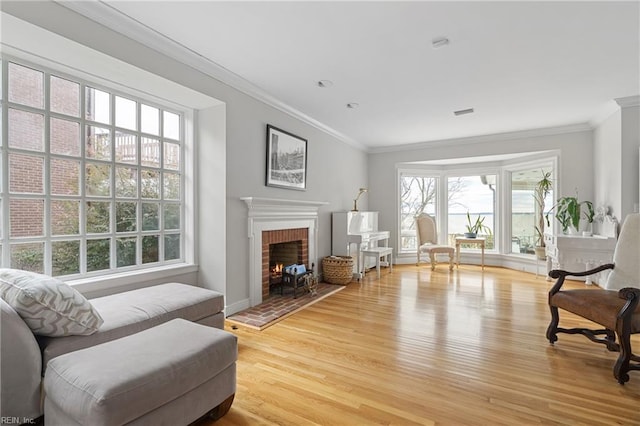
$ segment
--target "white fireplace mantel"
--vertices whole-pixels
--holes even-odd
[[[262,231],[303,228],[308,228],[308,251],[309,263],[317,264],[317,249],[318,211],[321,206],[328,204],[324,202],[252,197],[240,197],[247,204],[248,210],[249,265],[250,289],[250,303],[252,307],[262,303]]]

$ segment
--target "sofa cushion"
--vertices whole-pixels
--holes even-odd
[[[12,307],[0,299],[0,398],[0,419],[20,418],[22,422],[28,423],[41,415],[40,404],[41,364],[41,356],[39,348],[33,333]]]
[[[59,355],[85,348],[133,334],[177,318],[181,318],[195,322],[220,313],[224,307],[224,298],[222,294],[215,291],[180,283],[169,283],[123,292],[90,300],[92,304],[105,321],[98,331],[90,336],[70,336],[62,338],[39,338],[43,353],[43,365],[45,369],[49,360]]]
[[[53,404],[79,424],[105,425],[126,424],[188,393],[233,365],[237,359],[237,338],[233,334],[180,319],[176,319],[139,333],[55,358],[49,363],[44,381],[45,405]]]
[[[0,269],[0,295],[22,318],[34,334],[49,336],[88,335],[96,332],[103,322],[102,318],[87,299],[76,290],[58,279],[48,276],[31,272],[13,269]]]

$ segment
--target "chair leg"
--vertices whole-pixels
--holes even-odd
[[[455,254],[451,253],[449,255],[449,270],[452,271],[453,271],[454,267],[454,255]]]
[[[431,265],[431,270],[435,272],[436,262],[435,254],[431,252],[432,253],[429,253]]]
[[[558,308],[554,306],[550,306],[551,316],[552,318],[546,332],[546,336],[550,343],[553,344],[558,340],[557,335],[557,327],[559,323],[559,317]]]
[[[629,327],[625,327],[622,323],[625,322],[620,320],[616,331],[618,336],[619,342],[620,354],[614,365],[613,372],[615,377],[620,384],[623,384],[629,380],[628,372],[630,369],[630,361],[632,357],[632,351],[630,337]]]

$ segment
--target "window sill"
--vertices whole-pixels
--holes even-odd
[[[139,287],[141,284],[162,279],[166,281],[167,278],[196,272],[199,270],[198,265],[181,263],[179,264],[166,265],[159,267],[125,272],[66,281],[66,283],[82,293],[99,293],[97,292],[111,293],[118,292],[120,287]]]

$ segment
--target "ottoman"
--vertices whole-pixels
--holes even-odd
[[[49,361],[44,378],[44,413],[46,426],[92,425],[96,426],[127,425],[187,425],[208,413],[215,417],[222,417],[231,406],[236,386],[237,337],[228,332],[181,319],[175,319],[165,323],[129,336],[59,356]]]

